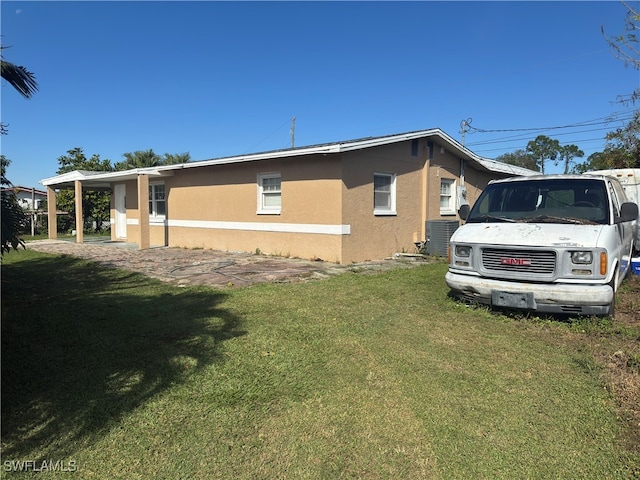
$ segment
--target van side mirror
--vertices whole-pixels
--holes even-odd
[[[638,204],[631,202],[626,202],[621,205],[620,213],[620,217],[616,219],[616,223],[619,223],[631,221],[638,219]]]
[[[462,220],[466,220],[470,212],[470,205],[468,204],[462,204],[457,212]]]

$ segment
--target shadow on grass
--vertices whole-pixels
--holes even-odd
[[[44,460],[67,457],[87,442],[92,442],[130,412],[173,385],[183,382],[196,371],[221,360],[220,346],[224,340],[241,335],[239,319],[219,307],[226,294],[209,289],[178,289],[134,273],[103,268],[95,264],[65,256],[57,257],[27,252],[9,254],[25,256],[15,263],[2,261],[2,441],[4,458]]]

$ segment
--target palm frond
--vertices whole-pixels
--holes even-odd
[[[39,89],[34,75],[23,66],[19,66],[1,59],[1,66],[0,71],[2,79],[6,80],[11,85],[25,98],[29,98]]]

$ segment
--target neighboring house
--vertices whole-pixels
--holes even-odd
[[[112,239],[137,243],[143,249],[152,246],[165,246],[265,253],[343,263],[386,258],[398,252],[413,252],[427,240],[427,220],[458,220],[457,211],[462,202],[472,203],[491,179],[538,173],[533,171],[478,157],[439,129],[426,130],[159,167],[112,172],[77,171],[42,180],[50,197],[49,206],[55,205],[55,189],[75,189],[77,223],[81,226],[81,193],[83,189],[112,189]],[[57,232],[49,231],[50,238],[56,238]]]
[[[2,191],[10,190],[15,193],[18,203],[25,211],[29,211],[40,210],[42,202],[47,200],[47,192],[42,190],[20,186],[11,186],[13,187],[3,188]]]

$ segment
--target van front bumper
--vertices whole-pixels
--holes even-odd
[[[454,273],[450,271],[445,276],[445,280],[454,295],[469,301],[504,308],[527,310],[549,313],[557,313],[587,315],[605,315],[609,313],[610,306],[614,299],[614,291],[610,285],[574,284],[565,284],[561,283],[545,284],[504,281]]]

